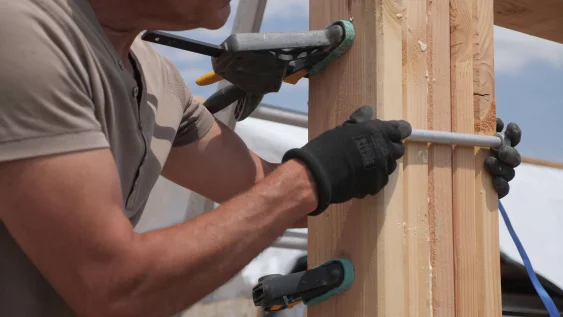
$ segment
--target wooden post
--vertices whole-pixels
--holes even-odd
[[[348,316],[353,317],[422,317],[501,316],[497,196],[483,167],[483,160],[489,153],[487,149],[459,148],[443,145],[407,143],[405,155],[384,190],[376,196],[330,207],[327,213],[309,220],[309,266],[313,267],[336,257],[347,257],[354,263],[357,278],[350,290],[323,303],[308,307],[308,317]],[[352,19],[356,29],[356,40],[352,50],[321,73],[310,78],[309,138],[314,137],[326,130],[340,124],[358,107],[365,104],[371,105],[380,119],[406,119],[416,128],[473,133],[493,134],[495,127],[493,52],[493,4],[488,0],[310,0],[310,29],[319,29],[339,19]]]

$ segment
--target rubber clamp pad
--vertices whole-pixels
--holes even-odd
[[[322,302],[332,297],[340,294],[344,292],[349,289],[352,285],[354,281],[355,277],[355,273],[353,265],[350,260],[342,258],[338,258],[327,262],[320,266],[325,266],[335,262],[339,262],[342,266],[344,271],[344,278],[341,284],[337,287],[327,292],[322,295],[307,301],[304,301],[304,304],[308,306],[314,305]]]
[[[350,49],[354,42],[355,38],[355,30],[352,22],[345,20],[340,20],[331,24],[328,28],[336,24],[340,24],[343,28],[344,34],[344,39],[340,45],[334,50],[325,58],[316,64],[309,70],[308,74],[315,74],[321,72],[328,65],[338,59],[343,55]]]

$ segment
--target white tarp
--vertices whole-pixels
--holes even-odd
[[[510,217],[513,225],[521,240],[537,272],[545,277],[560,288],[563,288],[563,270],[560,269],[563,262],[563,209],[563,170],[523,164],[517,168],[517,176],[511,183],[511,193],[502,202]],[[253,151],[265,159],[274,162],[280,162],[282,156],[289,148],[303,146],[308,140],[307,129],[250,118],[237,124],[235,130]],[[297,257],[304,253],[301,251],[270,248],[264,252],[248,266],[232,281],[209,296],[207,300],[221,299],[231,297],[250,296],[249,290],[256,282],[259,277],[267,274],[288,273]],[[142,231],[166,226],[184,220],[190,193],[165,180],[160,179],[154,190],[137,230]],[[500,238],[501,250],[516,261],[522,263],[521,259],[501,218],[500,221]]]

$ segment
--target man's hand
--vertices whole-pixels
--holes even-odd
[[[412,133],[411,125],[404,121],[384,121],[372,119],[373,114],[371,108],[365,106],[356,110],[344,124],[325,132],[308,143],[300,149],[292,149],[285,154],[283,161],[294,159],[302,160],[309,168],[317,184],[319,205],[311,215],[317,215],[323,212],[330,204],[345,202],[354,198],[362,199],[368,195],[376,195],[388,182],[389,175],[393,173],[397,166],[396,160],[400,159],[404,153],[404,146],[401,141]]]
[[[485,161],[485,165],[488,170],[493,176],[493,185],[500,199],[506,196],[509,192],[509,183],[515,176],[515,168],[521,164],[521,157],[519,153],[515,148],[521,142],[521,130],[517,124],[513,123],[509,123],[505,132],[506,136],[510,138],[512,146],[504,145],[497,151],[493,151],[494,155],[488,157]],[[499,118],[497,118],[497,123],[496,132],[502,132],[504,128],[504,122]]]

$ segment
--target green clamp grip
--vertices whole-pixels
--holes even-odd
[[[321,295],[311,299],[303,302],[305,305],[309,306],[317,304],[322,302],[332,297],[340,294],[344,292],[349,289],[352,285],[354,281],[355,277],[354,267],[350,260],[342,258],[337,258],[324,263],[318,267],[326,266],[335,262],[339,262],[343,268],[344,272],[344,278],[339,286]]]
[[[308,72],[310,74],[315,74],[320,72],[325,69],[328,65],[338,59],[348,51],[352,46],[354,42],[355,38],[355,30],[352,22],[345,20],[340,20],[333,23],[326,28],[329,28],[335,24],[339,24],[342,26],[344,33],[344,39],[341,44],[326,57],[319,62],[314,65]]]

